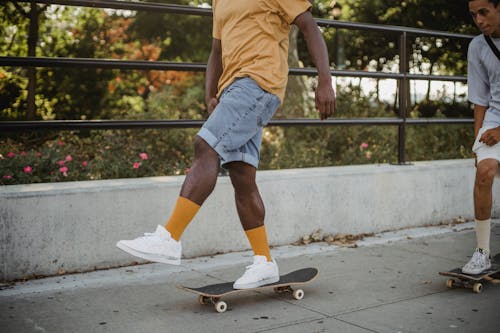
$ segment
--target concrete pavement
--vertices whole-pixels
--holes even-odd
[[[215,312],[213,306],[198,304],[196,296],[174,288],[177,284],[200,285],[233,280],[241,275],[245,265],[251,261],[251,252],[242,252],[185,260],[182,266],[150,264],[35,280],[4,287],[0,291],[0,332],[274,332],[357,332],[499,332],[500,285],[486,285],[482,294],[476,294],[468,289],[447,289],[445,285],[446,278],[438,275],[438,271],[462,265],[474,248],[475,240],[472,222],[459,225],[421,228],[378,234],[358,242],[358,248],[346,248],[320,243],[313,243],[306,246],[286,246],[272,249],[282,274],[301,267],[317,267],[321,270],[318,279],[304,287],[305,298],[298,302],[289,295],[279,295],[269,292],[242,294],[226,297],[230,309],[222,314]],[[500,221],[496,219],[492,231],[492,253],[500,253]]]

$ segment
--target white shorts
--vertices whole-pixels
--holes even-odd
[[[489,146],[483,142],[479,142],[480,138],[485,131],[492,127],[482,127],[479,131],[474,143],[472,150],[477,156],[477,163],[485,159],[495,159],[500,162],[500,142],[492,146]]]

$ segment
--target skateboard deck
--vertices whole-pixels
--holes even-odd
[[[221,300],[222,297],[233,294],[272,289],[278,293],[291,293],[295,299],[299,300],[304,297],[304,291],[301,289],[293,289],[292,286],[300,285],[308,283],[314,280],[318,274],[318,269],[314,268],[303,268],[280,276],[280,280],[277,282],[250,289],[234,289],[233,286],[234,282],[230,282],[214,284],[198,287],[189,287],[180,285],[178,288],[192,293],[199,294],[198,299],[200,304],[214,304],[216,311],[220,313],[227,311],[227,303]]]
[[[500,283],[500,254],[493,256],[491,268],[479,274],[466,274],[462,272],[461,268],[456,268],[449,271],[439,272],[440,275],[452,277],[446,281],[446,285],[448,288],[459,287],[472,289],[476,293],[482,292],[483,288],[483,282],[487,282],[495,284]]]

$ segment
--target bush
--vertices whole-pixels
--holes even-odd
[[[180,142],[190,142],[189,138],[194,134],[187,130],[175,130],[170,131],[148,130],[142,132],[134,131],[94,131],[87,137],[79,137],[77,132],[63,132],[55,139],[47,141],[36,149],[28,147],[24,144],[8,138],[0,147],[0,185],[48,182],[106,179],[184,174],[190,162],[191,156],[191,145],[172,146],[171,138],[175,136]]]
[[[0,139],[0,185],[63,181],[107,179],[185,174],[193,158],[192,141],[198,129],[135,129],[131,130],[104,130],[63,132],[35,136],[36,140],[32,142],[24,137]],[[260,169],[279,169],[375,163],[397,163],[397,126],[338,126],[314,127],[268,127],[264,129]],[[406,160],[410,161],[472,157],[470,150],[473,140],[473,131],[470,125],[437,125],[409,126],[407,127]],[[140,108],[122,115],[124,119],[203,119],[202,87],[191,87],[181,94],[172,93],[171,88],[151,94],[148,101],[148,112],[141,112]],[[338,111],[335,118],[378,117],[393,117],[393,110],[385,104],[374,102],[373,96],[363,96],[359,87],[349,86],[337,92]],[[456,105],[442,103],[437,108],[460,110]],[[417,117],[421,109],[415,108],[410,116]],[[438,111],[436,117],[444,117],[444,112]]]

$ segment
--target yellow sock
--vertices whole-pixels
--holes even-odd
[[[179,196],[173,211],[168,222],[165,227],[170,233],[173,239],[177,241],[180,239],[182,234],[187,226],[191,221],[199,210],[200,206],[186,198]]]
[[[267,238],[266,230],[264,225],[253,229],[247,230],[245,232],[255,255],[261,255],[266,257],[268,261],[272,261],[272,260],[268,243]]]

